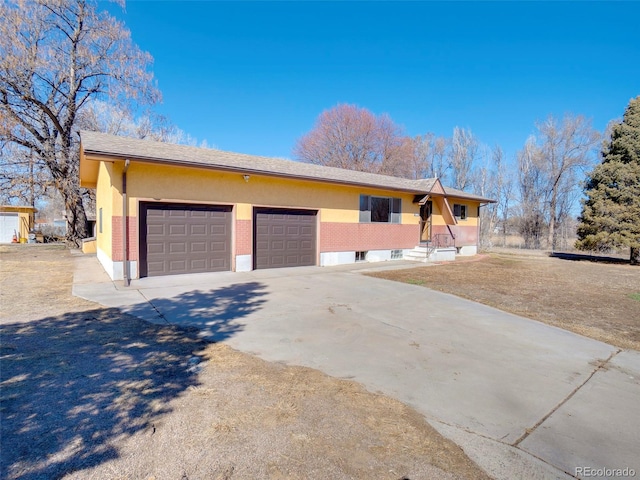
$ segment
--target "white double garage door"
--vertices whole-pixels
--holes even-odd
[[[194,205],[159,203],[141,203],[140,248],[141,253],[140,272],[141,277],[231,270],[232,253],[232,211],[230,206]],[[253,269],[316,265],[316,231],[317,211],[277,208],[255,208],[253,215]]]

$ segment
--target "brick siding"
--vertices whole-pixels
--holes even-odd
[[[122,231],[122,216],[114,216],[112,219],[112,261],[123,261]],[[138,260],[138,218],[129,216],[127,219],[127,235],[128,239],[127,252],[128,260]]]
[[[324,223],[320,223],[320,252],[359,251],[414,248],[419,242],[419,225],[412,225],[369,223]]]
[[[236,242],[236,255],[248,255],[252,254],[252,230],[251,226],[252,224],[251,220],[236,220],[235,236]]]

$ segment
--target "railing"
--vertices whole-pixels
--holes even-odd
[[[453,236],[449,234],[435,234],[432,238],[432,246],[439,248],[455,247],[455,240]]]

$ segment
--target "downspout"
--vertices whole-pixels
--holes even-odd
[[[124,168],[122,176],[122,193],[123,201],[122,222],[123,242],[122,240],[123,250],[123,276],[124,286],[128,287],[130,284],[128,258],[127,254],[128,248],[127,215],[128,211],[127,202],[127,171],[130,164],[130,159],[125,159]]]

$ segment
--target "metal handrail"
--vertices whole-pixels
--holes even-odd
[[[455,246],[455,244],[453,236],[448,234],[435,234],[432,241],[432,245],[437,248],[443,248]]]

